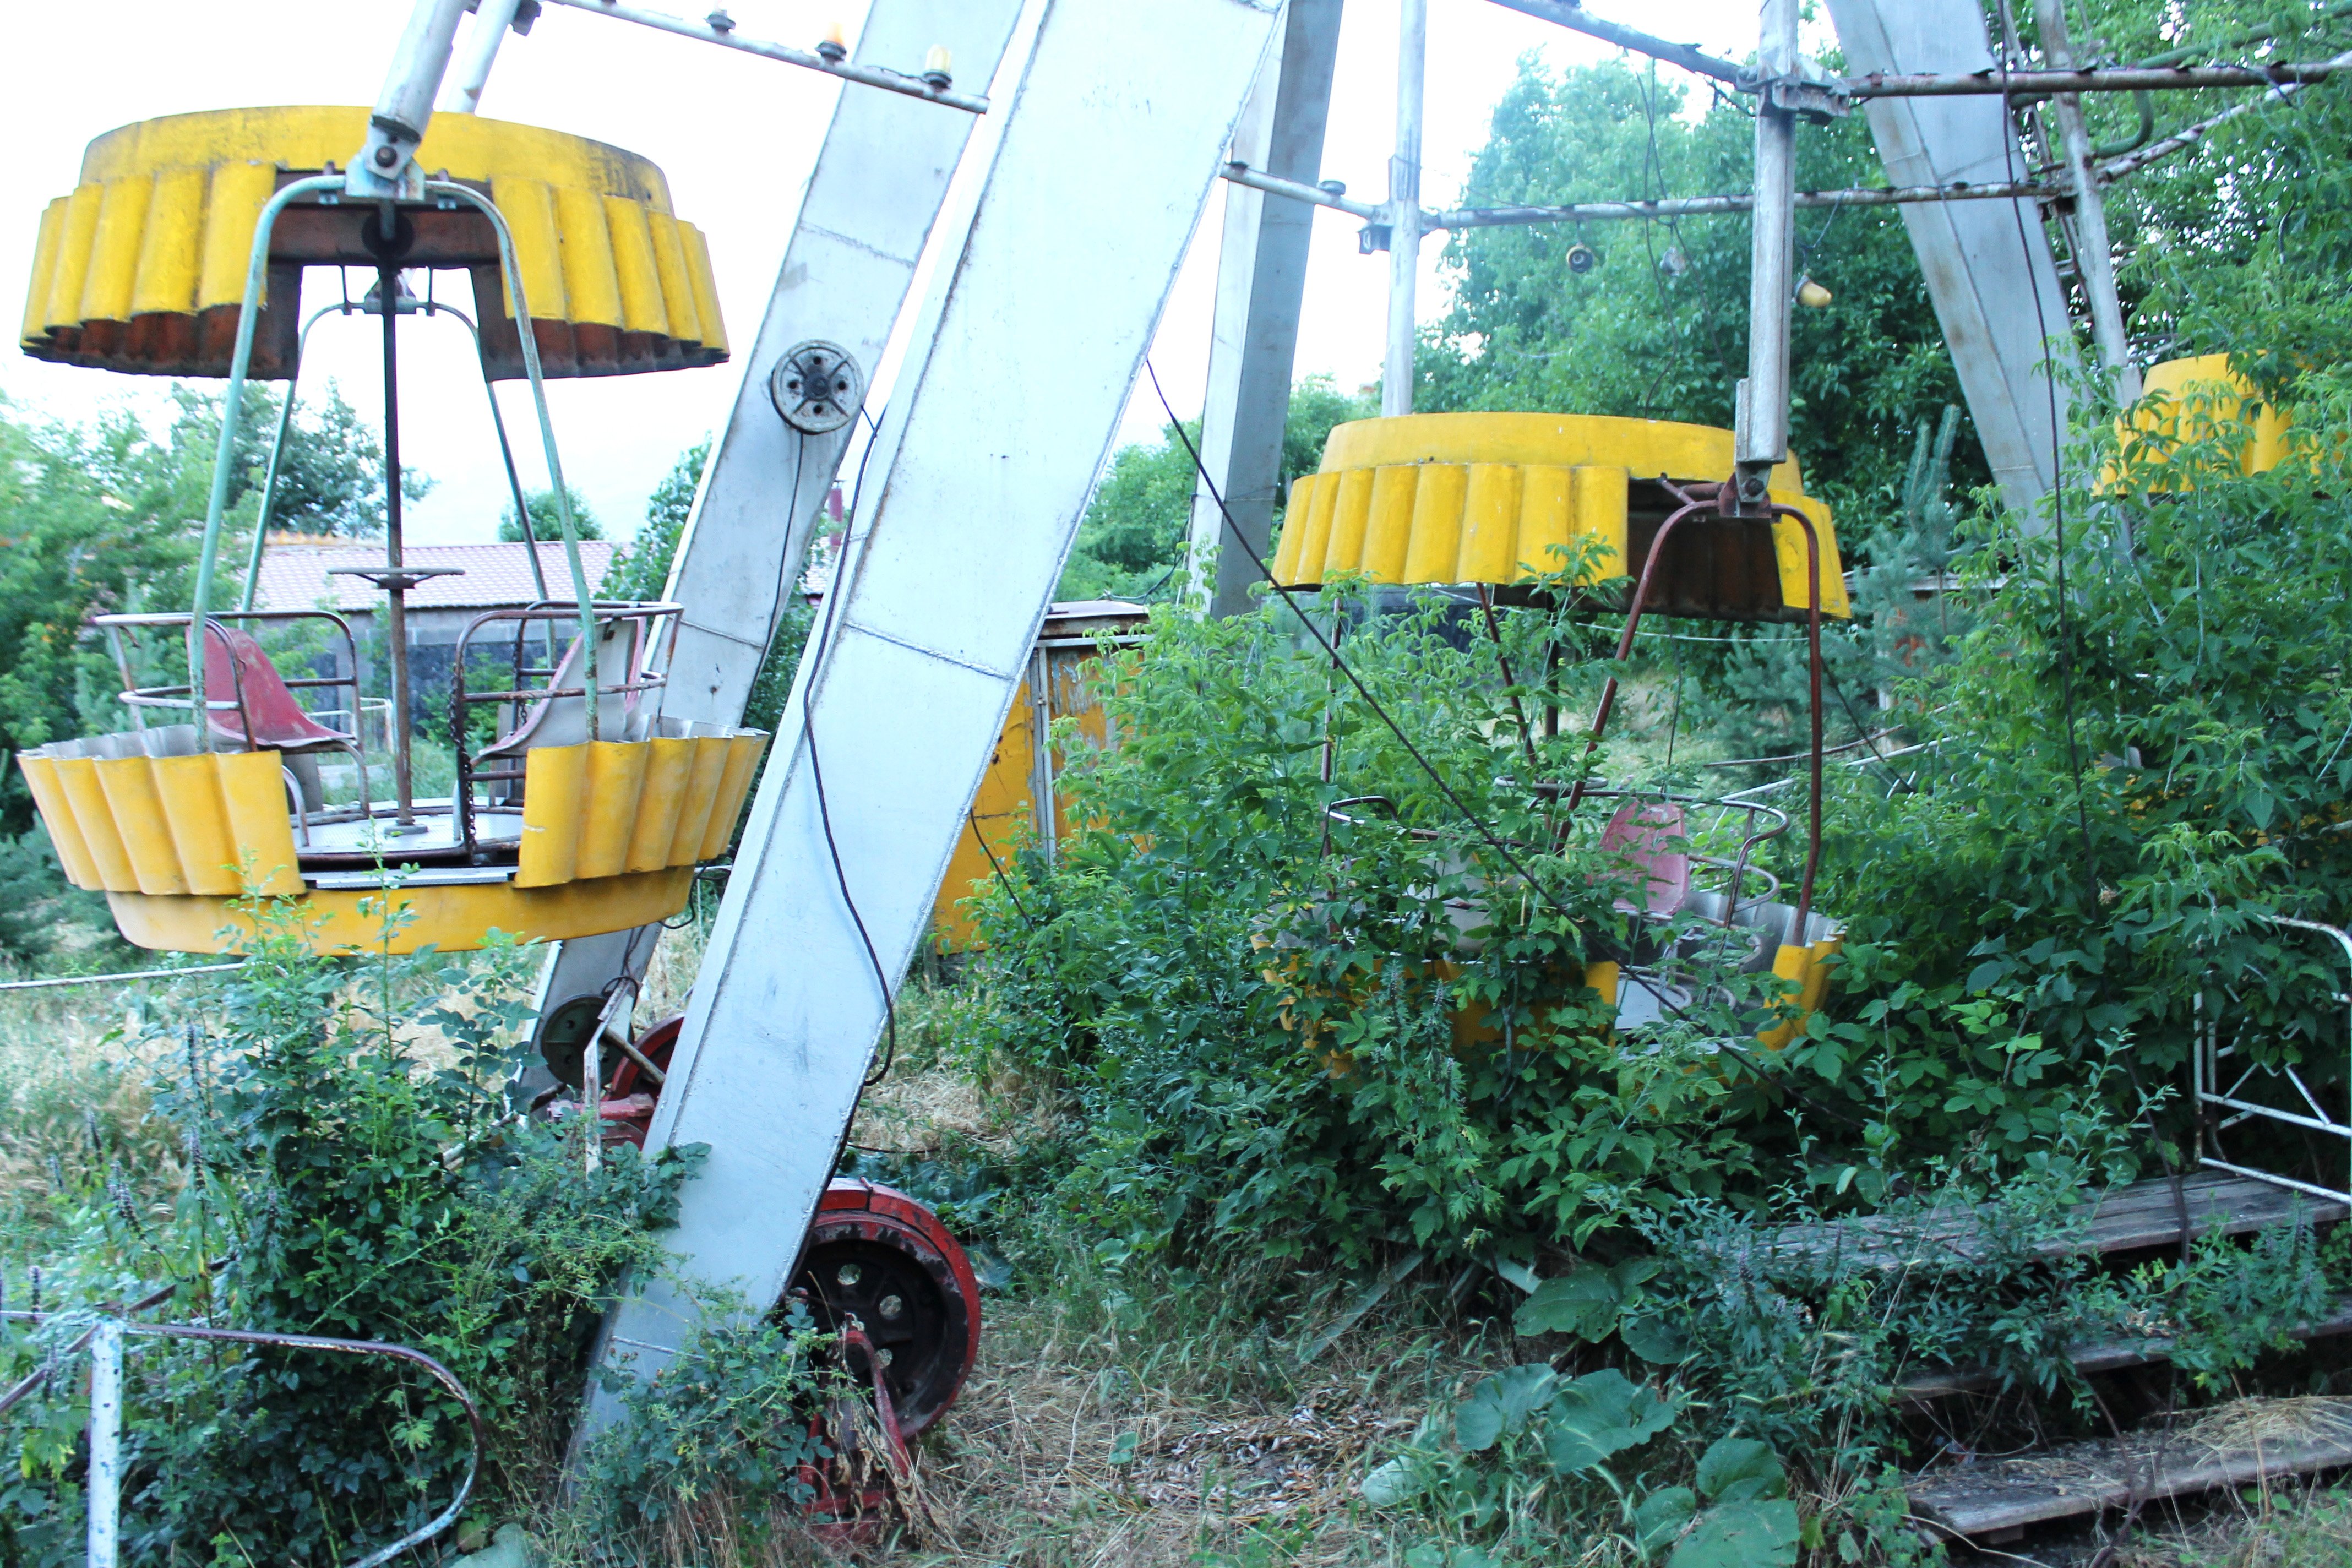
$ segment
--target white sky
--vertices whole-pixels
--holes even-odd
[[[117,125],[179,111],[289,102],[373,103],[409,6],[405,0],[232,0],[228,4],[114,0],[101,13],[66,4],[14,4],[0,21],[0,56],[23,63],[0,112],[0,294],[12,319],[20,307],[41,211],[74,186],[84,144]],[[571,10],[551,8],[527,38],[509,38],[482,100],[483,112],[586,135],[650,156],[667,174],[678,215],[706,231],[730,339],[751,342],[837,88],[821,75]],[[552,383],[551,395],[566,474],[614,537],[633,531],[649,492],[683,447],[721,423],[744,369],[742,359],[711,369]],[[506,493],[467,339],[457,324],[423,322],[403,328],[403,454],[439,484],[408,516],[415,543],[490,540]],[[1480,0],[1431,0],[1423,205],[1449,205],[1485,138],[1491,107],[1530,49],[1558,65],[1607,57],[1605,46]],[[1346,388],[1379,378],[1386,258],[1358,256],[1354,218],[1318,215],[1297,362],[1299,374],[1328,371]],[[1394,123],[1396,0],[1349,0],[1323,170],[1363,200],[1381,199]],[[1196,413],[1205,372],[1222,192],[1213,195],[1152,355],[1180,414]],[[0,349],[0,391],[21,411],[81,419],[111,401],[153,409],[166,383],[40,363]],[[1754,49],[1756,0],[1600,0],[1595,11],[1737,59]],[[382,410],[374,326],[358,318],[320,325],[303,371],[306,388],[333,379],[370,421]],[[812,44],[833,18],[856,26],[864,0],[734,0],[730,7],[745,35]],[[502,392],[528,484],[544,483],[521,383]],[[1128,410],[1123,439],[1150,438],[1161,419],[1147,386]],[[1425,321],[1446,307],[1428,244],[1419,311]],[[72,69],[100,37],[110,39],[104,70]],[[310,289],[332,289],[331,274],[313,273]]]

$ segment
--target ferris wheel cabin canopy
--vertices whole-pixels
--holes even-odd
[[[19,341],[27,353],[45,360],[137,374],[223,377],[228,373],[257,215],[278,187],[349,158],[368,134],[369,110],[359,107],[280,107],[178,114],[122,127],[90,142],[75,192],[52,201],[43,215]],[[545,376],[602,375],[717,364],[729,354],[703,235],[675,216],[661,170],[637,154],[561,132],[467,115],[436,115],[418,155],[419,166],[486,193],[509,224]],[[369,245],[373,204],[298,202],[276,224],[251,374],[270,380],[289,376],[297,358],[299,273],[306,266],[377,267],[386,258]],[[402,267],[467,270],[473,280],[486,372],[496,380],[525,375],[511,296],[501,280],[496,236],[486,216],[455,205],[404,211]]]
[[[1360,573],[1375,584],[1535,585],[1567,572],[1585,584],[1641,574],[1658,525],[1677,503],[1669,486],[1715,485],[1731,477],[1734,437],[1728,430],[1666,421],[1539,413],[1446,413],[1394,416],[1342,423],[1331,431],[1318,471],[1293,481],[1272,575],[1283,586],[1318,586],[1329,574]],[[1728,620],[1804,621],[1809,602],[1804,528],[1784,516],[1769,525],[1712,517],[1687,521],[1673,533],[1649,602],[1650,614]],[[1851,616],[1829,507],[1806,494],[1793,458],[1772,470],[1771,500],[1803,512],[1819,539],[1821,612],[1838,618]]]

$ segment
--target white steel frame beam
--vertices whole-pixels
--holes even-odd
[[[1251,548],[1267,555],[1273,510],[1279,503],[1280,466],[1315,207],[1233,182],[1225,189],[1217,292],[1201,441],[1202,464],[1226,502],[1222,510],[1205,482],[1196,488],[1189,544],[1191,581],[1213,616],[1245,612],[1257,573],[1224,525],[1225,510]],[[1288,0],[1282,47],[1269,59],[1234,140],[1233,158],[1292,183],[1311,183],[1321,165],[1343,0]]]
[[[665,717],[736,724],[793,590],[814,522],[854,429],[804,438],[784,425],[769,397],[768,374],[790,347],[814,338],[845,347],[869,381],[906,302],[914,275],[975,123],[974,117],[907,97],[849,87],[841,93],[755,340],[738,358],[744,370],[728,422],[708,464],[664,592],[689,606],[655,658],[671,676],[662,699]],[[857,61],[918,60],[933,45],[948,46],[983,85],[996,73],[1023,0],[876,0],[856,43]],[[543,968],[537,1006],[542,1022],[576,997],[598,994],[618,976],[641,981],[656,945],[654,927],[561,943]]]
[[[940,268],[879,443],[868,500],[827,599],[825,629],[804,659],[761,784],[650,1136],[654,1146],[707,1142],[711,1152],[667,1240],[675,1264],[608,1318],[604,1354],[635,1355],[640,1375],[665,1361],[701,1308],[697,1288],[730,1288],[755,1312],[773,1305],[794,1264],[885,1023],[886,997],[914,953],[975,787],[988,763],[1062,565],[1275,26],[1272,0],[1157,0],[1143,5],[1045,0],[1021,83],[991,116],[997,139],[962,242]],[[1088,193],[1075,217],[1068,192]]]
[[[2075,359],[2074,339],[2046,233],[2035,207],[2025,202],[1937,202],[1903,207],[1905,220],[1984,451],[2008,508],[2029,533],[2038,531],[2041,502],[2053,487],[2066,415],[2065,370]],[[1896,186],[2002,182],[2030,173],[2018,151],[2005,102],[1980,98],[1874,99],[1864,109],[1883,162]],[[1830,11],[1850,66],[1863,72],[1987,72],[1995,67],[1978,0],[1830,0]]]

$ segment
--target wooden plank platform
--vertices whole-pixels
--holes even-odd
[[[2111,1372],[2168,1360],[2174,1342],[2169,1337],[2151,1336],[2092,1342],[2069,1349],[2069,1359],[2079,1372],[2089,1373]],[[1918,1404],[1994,1386],[1998,1374],[1983,1366],[1925,1370],[1896,1384],[1895,1397]],[[2291,1331],[2291,1338],[2304,1342],[2352,1334],[2352,1298],[2345,1298],[2324,1318]]]
[[[2007,1537],[2025,1527],[2128,1507],[2136,1496],[2146,1502],[2352,1466],[2352,1398],[2244,1400],[2215,1411],[2191,1427],[2072,1445],[2015,1458],[1952,1467],[1930,1472],[1907,1488],[1913,1515],[1946,1536],[1975,1540]]]
[[[2185,1207],[2191,1235],[2242,1234],[2280,1226],[2298,1218],[2307,1224],[2326,1226],[2352,1215],[2346,1205],[2231,1173],[2201,1171],[2183,1176],[2177,1203],[2172,1181],[2161,1177],[2088,1194],[2061,1234],[2034,1244],[2035,1253],[2053,1257],[2083,1252],[2109,1254],[2177,1246],[2181,1238],[2180,1212]],[[1822,1266],[1840,1261],[1860,1268],[1888,1268],[1972,1263],[1987,1253],[1989,1209],[1931,1209],[1910,1215],[1875,1215],[1830,1222],[1783,1226],[1774,1234],[1768,1252]]]

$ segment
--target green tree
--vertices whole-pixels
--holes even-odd
[[[551,489],[527,492],[525,499],[534,535],[541,542],[560,542],[564,535],[554,493]],[[602,540],[604,536],[600,523],[576,489],[566,486],[575,531],[582,540]],[[524,534],[511,502],[502,510],[498,535],[501,542],[521,542]]]
[[[278,488],[268,525],[273,533],[368,538],[380,536],[385,524],[383,451],[377,433],[330,383],[323,403],[313,396],[298,408],[281,459]],[[238,475],[232,488],[232,503],[263,483],[282,405],[282,393],[268,385],[250,385],[247,390],[238,437]],[[184,449],[209,451],[217,445],[219,423],[218,396],[174,387],[180,412],[174,444]],[[412,465],[403,465],[403,499],[411,505],[427,497],[436,481]]]
[[[1192,458],[1172,426],[1156,445],[1132,444],[1118,450],[1091,500],[1055,595],[1060,599],[1118,597],[1155,599],[1173,596],[1177,567],[1185,549],[1197,477]],[[1377,412],[1376,402],[1363,395],[1341,395],[1327,374],[1304,378],[1293,387],[1286,416],[1277,495],[1286,495],[1291,479],[1316,468],[1332,426]],[[1198,447],[1201,423],[1197,419],[1183,425],[1184,437]]]
[[[1746,216],[1573,226],[1549,225],[1458,230],[1443,253],[1457,298],[1419,355],[1417,406],[1428,409],[1534,409],[1732,425],[1734,384],[1745,373],[1750,237]],[[1916,423],[1962,399],[1927,294],[1899,216],[1887,208],[1801,213],[1797,265],[1834,296],[1826,309],[1798,310],[1792,354],[1792,446],[1809,488],[1843,515],[1899,496]],[[1531,56],[1498,104],[1464,192],[1464,205],[1482,206],[1741,192],[1751,184],[1753,121],[1724,100],[1694,121],[1684,87],[1616,61],[1550,74]],[[1823,127],[1804,126],[1798,139],[1800,187],[1830,189],[1886,183],[1861,114]],[[1965,487],[1990,478],[1971,430],[1960,443],[1954,479]],[[1568,255],[1580,243],[1598,253],[1601,264],[1577,274]]]
[[[654,600],[663,593],[712,447],[708,435],[682,452],[648,499],[645,521],[612,568],[603,591],[607,597],[635,600]]]

